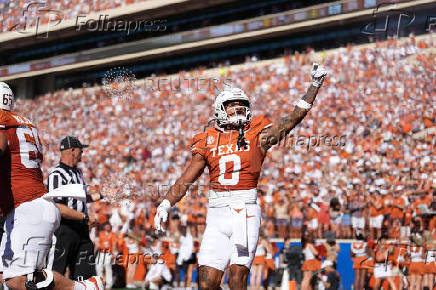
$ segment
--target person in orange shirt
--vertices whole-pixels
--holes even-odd
[[[401,234],[402,237],[406,237],[410,236],[411,230],[411,222],[413,218],[413,210],[410,206],[410,205],[405,207],[403,219],[402,221]]]
[[[410,289],[415,290],[420,290],[422,286],[422,279],[424,272],[425,248],[416,244],[410,244],[407,249],[411,260],[409,269]]]
[[[266,243],[265,238],[263,233],[261,233],[256,250],[255,255],[253,262],[253,264],[250,271],[251,274],[250,279],[250,287],[253,289],[260,289],[260,285],[262,280],[262,274],[264,270],[265,264],[265,258],[267,253],[266,250]]]
[[[293,196],[292,201],[290,207],[290,215],[291,219],[290,236],[292,238],[301,238],[301,232],[303,223],[303,219],[302,206],[300,206],[299,202],[295,201],[295,199]]]
[[[419,193],[419,197],[413,204],[413,206],[416,210],[416,214],[418,215],[422,213],[420,207],[423,205],[428,207],[431,203],[432,202],[432,198],[430,194],[426,194],[428,193],[426,191],[422,191]]]
[[[360,231],[356,234],[357,240],[352,242],[350,249],[351,256],[353,260],[353,268],[355,275],[354,285],[354,289],[359,290],[364,289],[365,280],[367,273],[367,268],[362,265],[364,261],[368,259],[368,251],[367,244],[364,237]]]
[[[432,289],[435,282],[436,276],[435,278],[436,272],[436,242],[432,237],[431,233],[429,232],[428,232],[423,235],[426,252],[425,255],[424,267],[423,288],[426,289]]]
[[[402,187],[398,186],[393,194],[393,198],[391,214],[390,218],[393,220],[397,219],[401,221],[403,219],[404,215],[404,210],[406,206],[406,202],[405,197],[401,196],[401,193]]]
[[[315,203],[311,202],[309,202],[306,209],[305,215],[306,225],[309,232],[316,236],[318,227],[318,213],[317,209],[319,209],[319,208]]]
[[[263,288],[268,289],[269,284],[269,280],[271,276],[271,274],[275,271],[274,256],[278,251],[278,248],[267,238],[269,237],[264,237],[266,252],[264,273],[263,274]]]
[[[388,245],[386,236],[382,236],[378,241],[374,256],[375,256],[374,275],[375,281],[373,289],[378,290],[382,284],[382,280],[386,279],[388,283],[392,290],[398,290],[394,282],[392,270],[392,265],[393,263],[392,258],[393,250],[392,246]]]
[[[95,242],[96,248],[98,252],[96,260],[96,270],[99,276],[103,277],[105,271],[105,277],[106,289],[110,289],[113,285],[112,274],[112,254],[116,248],[117,236],[112,232],[112,228],[110,224],[105,223],[103,229],[99,234]]]
[[[408,287],[408,283],[406,273],[407,275],[406,268],[407,270],[410,263],[410,257],[407,251],[407,247],[409,243],[409,239],[405,238],[400,238],[398,239],[394,239],[393,246],[393,255],[392,255],[394,278],[395,283],[398,287],[398,289],[403,289]]]
[[[387,193],[383,198],[383,211],[384,219],[385,223],[391,221],[391,216],[393,208],[394,198],[392,194],[391,193]]]
[[[124,237],[124,248],[123,252],[126,270],[126,287],[129,288],[135,288],[134,281],[134,277],[138,261],[140,254],[139,246],[139,242],[130,235],[128,235]]]
[[[384,217],[383,214],[383,200],[381,195],[379,191],[377,189],[375,198],[370,200],[370,206],[371,204],[370,213],[370,239],[375,239],[381,236],[381,230],[383,222]]]
[[[394,219],[391,224],[392,224],[390,228],[389,226],[389,234],[390,238],[395,239],[393,240],[398,240],[400,237],[401,227],[400,220],[398,219]]]
[[[155,229],[163,230],[162,223],[167,221],[169,210],[185,196],[190,184],[194,183],[202,174],[207,166],[209,170],[209,184],[213,185],[209,193],[209,207],[207,215],[207,224],[203,237],[199,255],[199,283],[201,288],[219,288],[224,272],[230,262],[230,288],[246,288],[248,275],[253,261],[261,226],[261,207],[256,203],[257,195],[257,187],[263,162],[269,149],[283,139],[296,125],[302,121],[310,109],[327,73],[321,65],[314,63],[311,74],[313,82],[306,95],[300,99],[287,119],[282,118],[281,122],[274,124],[265,116],[252,116],[250,109],[250,100],[243,90],[238,88],[231,88],[222,91],[216,96],[214,104],[216,122],[214,127],[209,127],[202,132],[194,136],[191,149],[192,153],[192,160],[181,176],[165,195],[165,199],[159,204],[155,218]]]

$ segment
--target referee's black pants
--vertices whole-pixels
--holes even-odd
[[[89,230],[87,226],[81,222],[62,220],[60,226],[55,232],[56,240],[56,246],[53,264],[53,268],[52,269],[64,275],[67,267],[69,267],[70,273],[70,279],[77,281],[78,277],[83,277],[84,280],[96,275],[94,251],[94,246],[89,236]]]

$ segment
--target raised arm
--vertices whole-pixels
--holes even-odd
[[[166,222],[168,216],[168,212],[170,208],[183,198],[190,186],[192,184],[200,177],[204,170],[206,166],[206,161],[201,154],[197,153],[193,157],[191,162],[179,179],[175,183],[169,190],[166,194],[165,198],[160,204],[157,209],[154,219],[155,228],[158,230],[163,230],[160,222]]]
[[[322,84],[324,79],[327,74],[325,68],[315,63],[314,63],[311,71],[312,85],[308,88],[307,92],[299,101],[294,108],[294,109],[288,116],[284,117],[276,124],[263,130],[260,134],[261,149],[265,152],[274,145],[287,136],[292,129],[302,121],[310,109],[318,93],[319,88]]]

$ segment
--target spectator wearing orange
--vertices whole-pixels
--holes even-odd
[[[374,274],[375,281],[373,289],[377,290],[381,287],[383,280],[387,280],[388,283],[392,290],[397,290],[397,286],[395,284],[393,276],[392,267],[393,262],[392,261],[393,248],[387,244],[387,236],[382,236],[378,241],[377,246],[374,253],[375,257]]]
[[[321,269],[321,261],[317,258],[318,252],[315,246],[315,242],[313,234],[309,233],[302,237],[301,243],[303,248],[304,260],[301,270],[303,271],[303,277],[301,285],[301,289],[313,289],[310,282],[313,274]]]
[[[409,268],[409,273],[410,289],[415,290],[422,289],[422,279],[424,274],[425,268],[425,255],[426,253],[425,248],[414,243],[413,243],[408,246],[408,252],[410,256],[410,260],[411,260]]]
[[[170,246],[170,242],[166,241],[162,241],[162,259],[165,263],[168,268],[172,274],[172,277],[174,277],[173,275],[175,271],[176,265],[176,255],[171,252]]]
[[[414,212],[410,204],[405,207],[402,223],[401,228],[401,237],[409,237],[411,233],[411,224],[413,217]]]
[[[395,255],[394,264],[396,265],[398,272],[398,288],[401,289],[408,288],[409,284],[407,279],[407,275],[406,275],[410,265],[410,256],[408,252],[407,253],[407,249],[409,242],[410,242],[408,237],[399,237],[401,238],[394,242],[399,242],[399,243],[395,245]]]
[[[265,260],[267,252],[266,247],[266,242],[264,234],[262,233],[259,238],[258,243],[256,250],[255,255],[252,266],[250,272],[250,287],[253,289],[260,289],[261,281],[262,283],[262,276],[265,266]]]
[[[103,230],[99,233],[98,237],[95,242],[96,248],[98,252],[97,256],[96,265],[96,271],[98,276],[105,277],[106,289],[111,289],[113,284],[112,273],[113,254],[115,249],[116,249],[117,237],[112,231],[112,226],[108,223],[103,225]],[[105,276],[103,275],[105,271]]]
[[[418,215],[422,214],[421,206],[427,207],[431,204],[432,200],[432,196],[425,191],[420,191],[419,193],[419,197],[413,204],[413,208],[417,209],[416,210],[416,214]]]
[[[147,272],[147,266],[152,262],[152,258],[147,250],[146,246],[150,243],[145,234],[145,230],[141,227],[135,228],[135,239],[137,240],[139,248],[139,253],[140,252],[137,256],[136,267],[133,280],[136,285],[140,284],[144,279]],[[162,246],[164,249],[163,245]]]
[[[126,287],[129,288],[137,288],[134,284],[134,277],[139,259],[140,255],[139,244],[138,246],[138,241],[131,237],[131,236],[128,235],[124,237],[125,243],[124,245],[125,249],[123,252],[124,256],[125,254],[126,268]]]
[[[378,239],[381,235],[381,230],[383,222],[384,217],[383,214],[383,200],[379,190],[376,190],[376,194],[374,198],[370,200],[370,239]]]
[[[354,290],[363,290],[365,285],[365,281],[367,273],[367,268],[363,264],[364,261],[368,259],[369,253],[367,248],[367,244],[362,233],[358,232],[356,238],[358,239],[353,241],[350,248],[350,254],[353,260],[353,268],[355,276],[354,283]]]
[[[314,202],[310,201],[306,207],[305,216],[307,230],[315,235],[317,234],[318,224],[318,216],[319,208]]]
[[[391,192],[389,191],[387,191],[387,192],[383,198],[383,209],[384,221],[387,227],[388,225],[388,228],[391,221],[391,216],[394,206],[393,207],[394,199],[394,198]]]
[[[393,198],[391,216],[391,220],[395,220],[396,219],[400,220],[400,223],[403,220],[404,216],[404,211],[408,203],[407,197],[402,195],[403,186],[397,186],[393,194]]]
[[[319,208],[318,220],[319,224],[318,231],[318,237],[322,237],[325,232],[329,231],[330,225],[329,205],[328,201],[320,200],[322,201],[318,202]]]
[[[278,200],[278,202],[274,205],[275,221],[276,228],[278,229],[278,236],[279,238],[283,238],[288,234],[289,226],[289,201],[287,196],[285,196],[281,195]]]
[[[269,280],[272,274],[275,271],[274,256],[277,252],[278,254],[278,250],[277,246],[270,241],[266,235],[264,238],[265,244],[266,254],[267,252],[265,259],[265,264],[263,276],[263,284],[262,282],[263,287],[267,289],[269,285]]]
[[[390,227],[388,228],[389,236],[392,239],[397,240],[400,238],[401,230],[401,224],[399,219],[395,219],[390,222]]]
[[[432,238],[432,234],[429,232],[425,232],[423,238],[424,236],[424,245],[426,250],[424,264],[423,289],[432,289],[436,280],[436,241]]]
[[[302,202],[300,205],[295,199],[295,197],[292,197],[292,200],[290,206],[290,215],[291,219],[290,232],[290,237],[293,238],[301,238],[301,232],[303,224],[303,223]]]

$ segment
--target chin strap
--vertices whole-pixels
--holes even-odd
[[[244,126],[242,122],[242,120],[239,120],[238,132],[239,132],[237,143],[238,149],[239,151],[242,147],[244,150],[247,149],[247,144],[245,140],[244,133]]]

